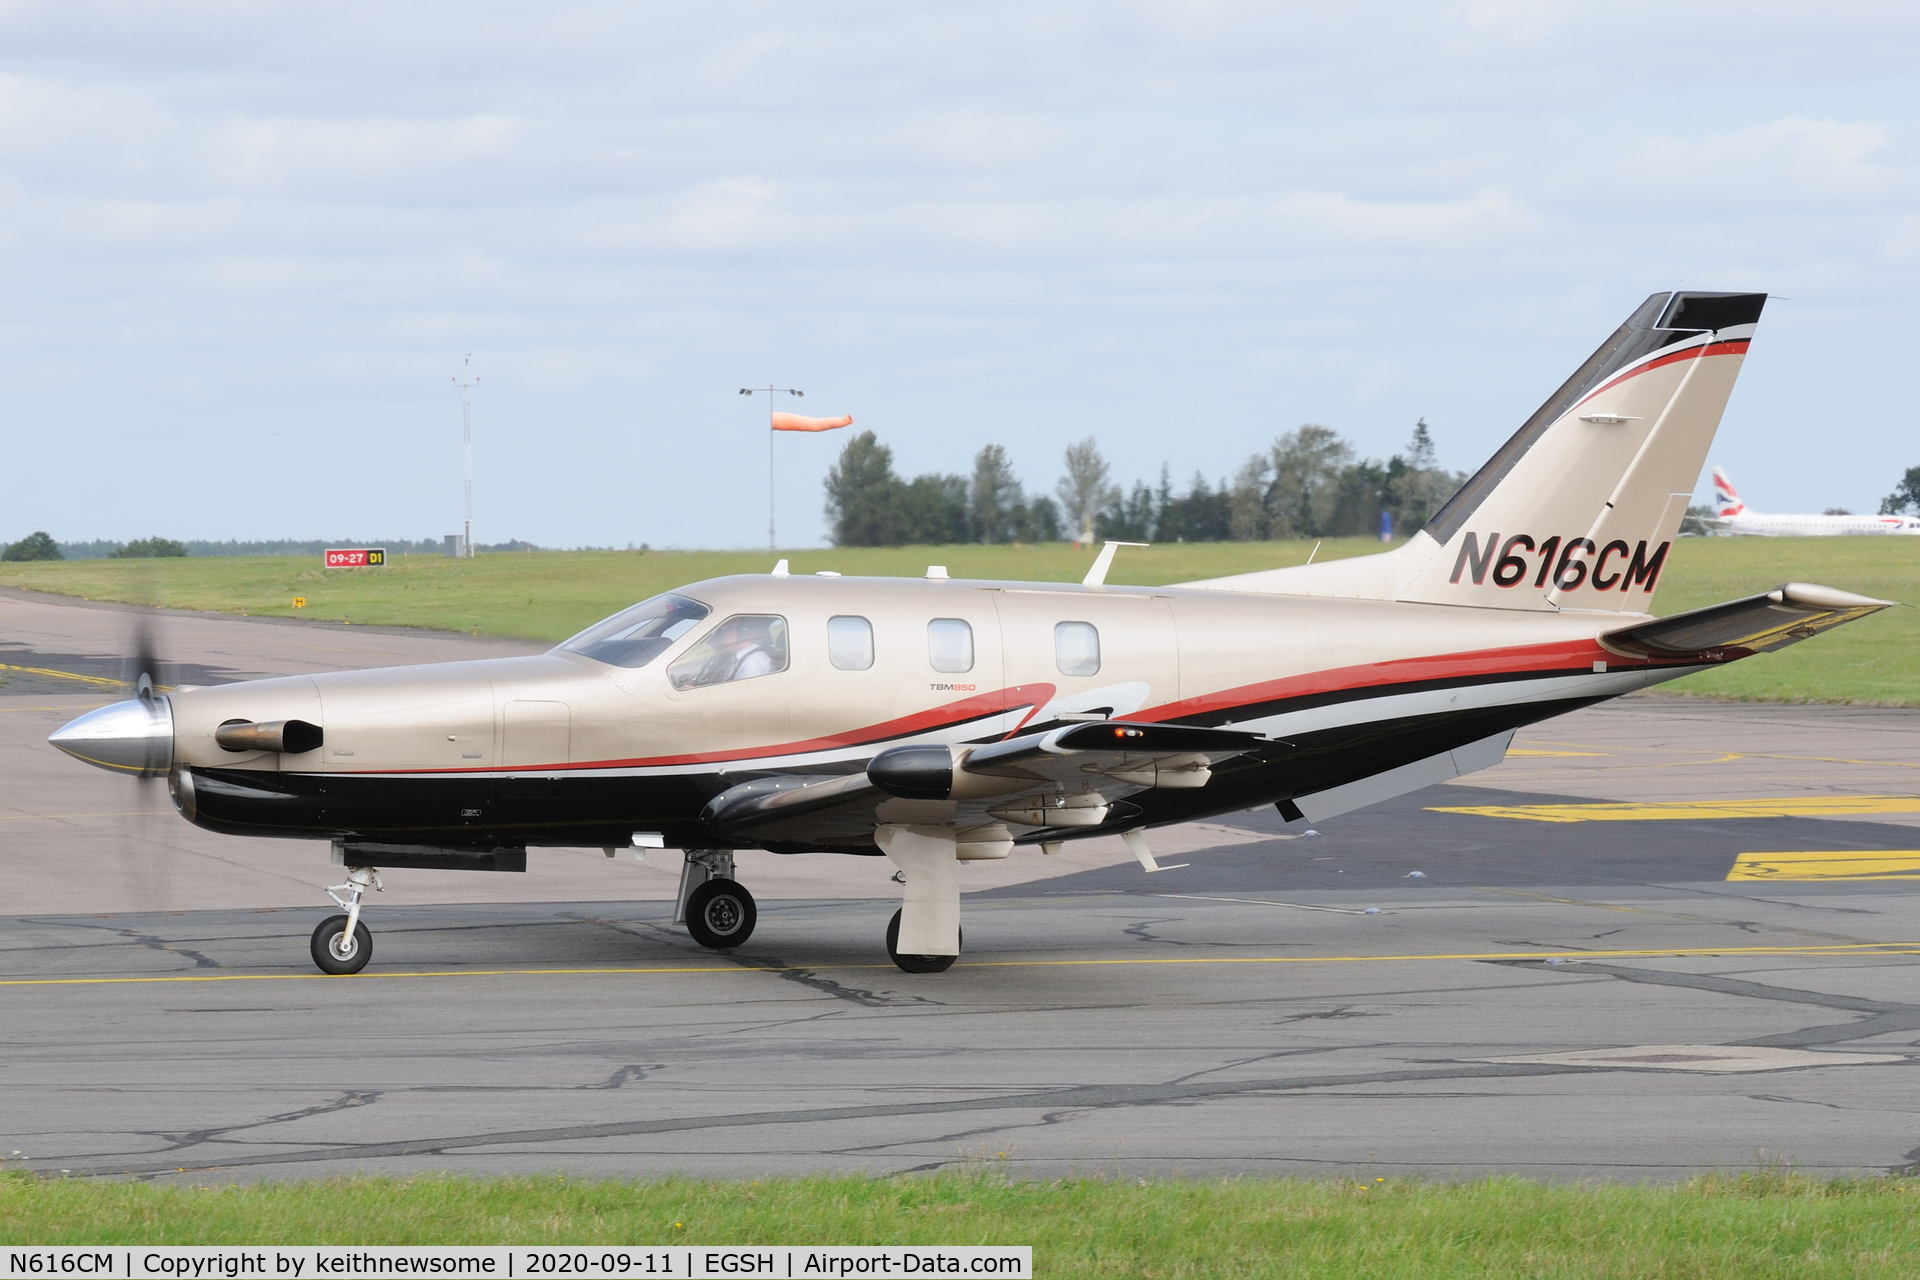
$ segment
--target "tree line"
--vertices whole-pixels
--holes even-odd
[[[0,549],[0,561],[13,562],[74,559],[105,558],[137,559],[183,557],[188,554],[186,546],[179,541],[157,536],[123,543],[59,544],[45,531],[35,531],[25,537]]]
[[[1248,457],[1232,476],[1213,483],[1197,471],[1177,493],[1165,464],[1155,484],[1138,481],[1125,488],[1115,482],[1093,436],[1068,447],[1054,494],[1028,492],[1015,477],[1003,445],[987,444],[975,457],[972,475],[924,474],[905,481],[893,472],[892,451],[869,430],[850,439],[824,481],[830,538],[839,546],[1029,542],[1061,539],[1141,541],[1235,541],[1376,534],[1385,519],[1396,533],[1417,528],[1464,482],[1464,475],[1439,468],[1429,427],[1418,420],[1406,448],[1384,461],[1360,458],[1338,432],[1317,424],[1305,424]]]

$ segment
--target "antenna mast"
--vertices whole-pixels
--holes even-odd
[[[462,403],[464,476],[464,524],[461,548],[462,559],[474,556],[472,536],[472,447],[470,390],[480,379],[470,371],[471,354],[464,355],[461,373],[453,379],[462,392]]]

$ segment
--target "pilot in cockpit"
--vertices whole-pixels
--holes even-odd
[[[770,674],[787,668],[787,645],[785,621],[775,615],[736,615],[727,619],[672,669],[673,685],[683,689],[731,682]]]

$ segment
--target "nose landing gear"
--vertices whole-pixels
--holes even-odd
[[[372,955],[370,930],[360,920],[362,895],[369,888],[379,891],[383,889],[376,868],[358,866],[349,868],[348,880],[342,884],[328,887],[326,891],[336,904],[345,909],[346,914],[327,917],[312,933],[309,951],[315,964],[323,973],[338,975],[358,973],[366,967]]]

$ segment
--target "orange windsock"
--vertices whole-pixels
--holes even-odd
[[[784,412],[772,412],[771,417],[771,429],[778,431],[819,432],[850,426],[854,420],[851,415],[827,418],[806,416]]]

